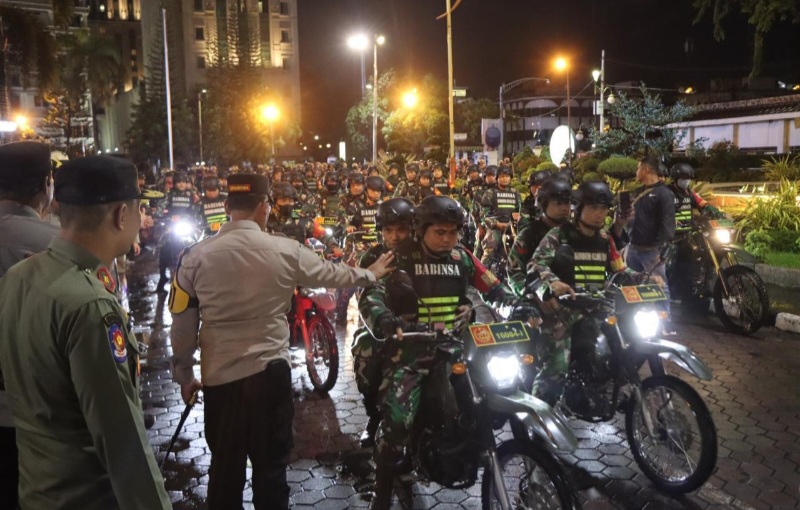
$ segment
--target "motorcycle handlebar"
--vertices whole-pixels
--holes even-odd
[[[411,340],[420,343],[445,344],[463,344],[462,341],[454,337],[454,332],[449,330],[445,330],[440,332],[404,332],[401,341]],[[389,337],[394,340],[399,340],[396,334]]]

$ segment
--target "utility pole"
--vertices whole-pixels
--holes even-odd
[[[452,13],[451,0],[446,0],[447,28],[448,64],[448,92],[449,114],[449,162],[450,178],[451,184],[455,182],[456,172],[455,152],[454,141],[454,90],[453,61],[452,38]]]
[[[172,127],[171,99],[170,82],[169,65],[168,38],[166,16],[166,9],[162,7],[163,42],[164,46],[164,56],[166,95],[166,100],[168,132],[169,162],[169,169],[174,169],[173,132]]]

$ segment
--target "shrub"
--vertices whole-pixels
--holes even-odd
[[[559,167],[553,163],[549,161],[545,161],[536,166],[534,171],[536,172],[543,171],[559,172]]]
[[[620,180],[625,180],[632,179],[635,175],[638,164],[637,160],[631,158],[614,156],[602,162],[598,166],[597,171],[603,175],[613,177]]]
[[[800,157],[788,154],[781,158],[773,158],[762,161],[766,179],[772,181],[778,181],[783,179],[792,180],[796,180],[800,179]]]
[[[576,160],[573,166],[576,172],[583,173],[592,173],[597,172],[598,167],[602,161],[600,158],[592,156],[585,156]]]
[[[797,202],[797,198],[800,187],[797,182],[793,182],[783,179],[780,183],[779,190],[769,199],[753,201],[738,220],[736,226],[737,232],[740,236],[749,232],[761,230],[767,231],[784,230],[796,232],[800,231],[800,208]]]
[[[579,178],[580,182],[597,182],[595,181],[603,182],[605,181],[603,175],[597,172],[588,172],[584,173],[580,179]]]
[[[745,249],[763,261],[769,253],[781,252],[784,253],[800,253],[800,233],[788,230],[766,230],[760,229],[749,232],[745,237]]]

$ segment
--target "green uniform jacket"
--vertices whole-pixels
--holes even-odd
[[[137,385],[138,343],[127,327],[123,311],[110,291],[113,284],[107,271],[93,255],[68,241],[56,237],[46,252],[33,256],[11,268],[0,282],[0,382],[4,383],[17,432],[20,475],[20,503],[22,508],[55,510],[166,509],[172,508],[145,431]],[[100,281],[105,275],[109,291]]]

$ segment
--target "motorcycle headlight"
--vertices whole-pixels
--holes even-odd
[[[648,311],[638,311],[634,316],[634,322],[636,325],[639,335],[643,338],[651,338],[656,336],[659,330],[660,320],[657,312],[652,310]]]
[[[192,232],[192,225],[187,222],[183,221],[178,221],[174,226],[173,230],[177,236],[182,237],[188,237]]]
[[[715,238],[722,244],[730,244],[731,240],[731,231],[728,229],[717,229],[715,232]]]
[[[513,355],[507,355],[505,356],[492,356],[487,363],[488,372],[499,389],[506,389],[515,385],[519,374],[519,361],[517,356]]]

